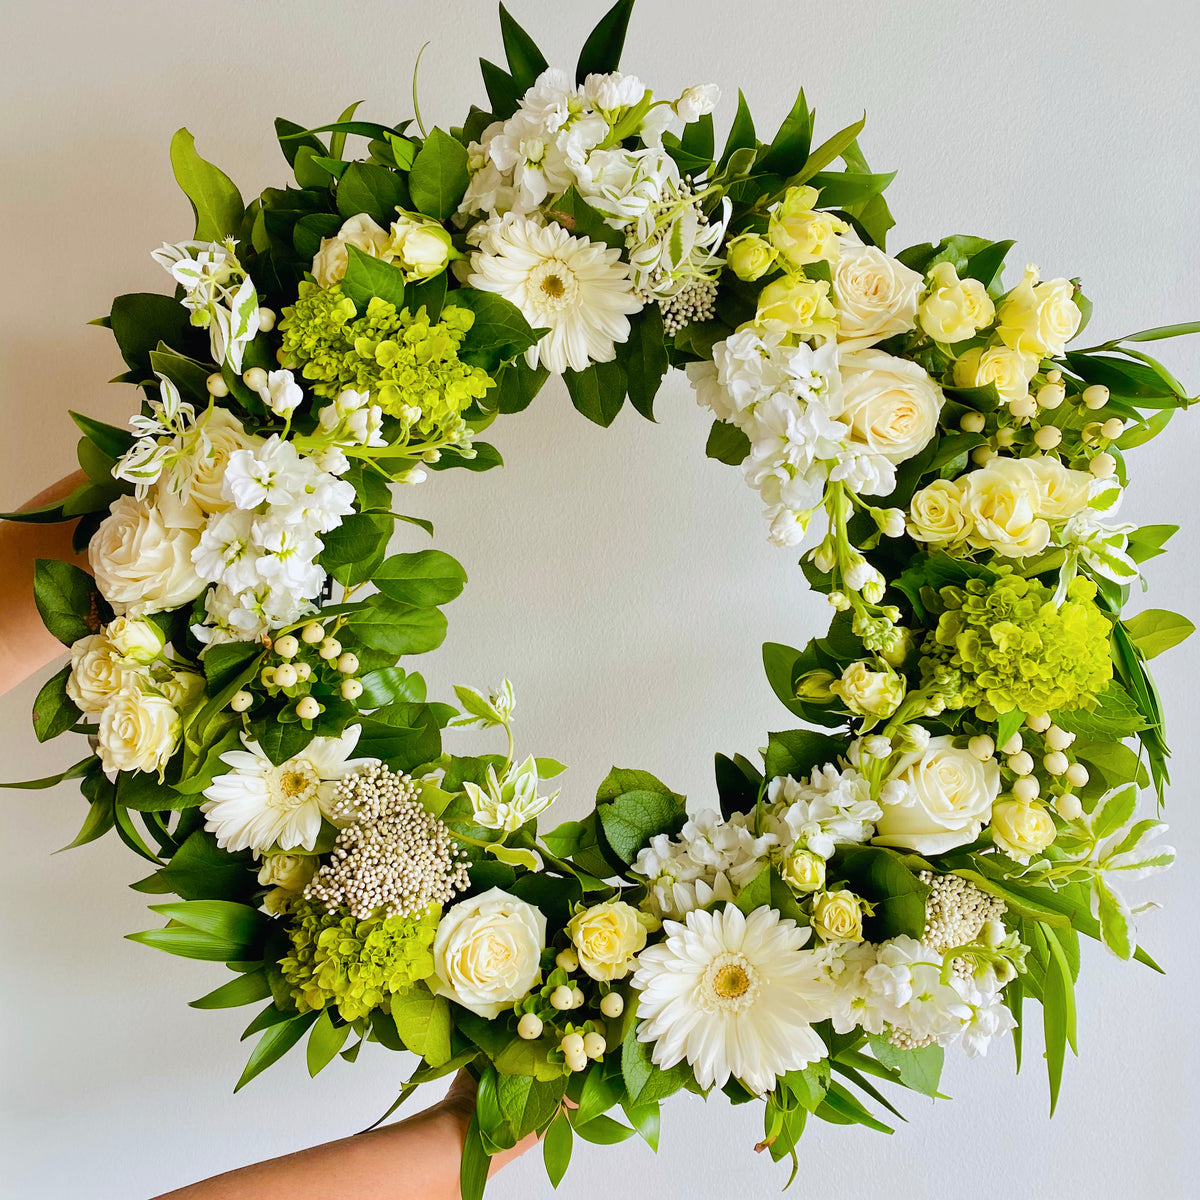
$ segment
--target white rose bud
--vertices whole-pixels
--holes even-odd
[[[914,494],[910,503],[908,530],[913,539],[936,545],[945,546],[964,543],[971,530],[971,521],[962,508],[963,488],[959,482],[947,480],[935,480]]]
[[[429,982],[432,989],[482,1017],[492,1019],[529,992],[540,976],[540,957],[546,941],[546,918],[536,907],[495,887],[488,891],[454,905],[442,916],[432,949],[435,975]]]
[[[1016,800],[997,802],[992,809],[991,828],[995,844],[1017,863],[1027,863],[1031,855],[1039,853],[1054,841],[1057,831],[1052,817],[1042,804],[1035,802]]]
[[[826,941],[838,940],[842,941],[861,942],[863,938],[862,926],[863,912],[859,898],[847,890],[821,893],[813,899],[812,928]]]
[[[625,977],[636,964],[636,955],[645,947],[648,930],[658,927],[655,920],[623,901],[613,900],[592,906],[578,913],[567,923],[566,930],[577,952],[579,965],[587,975],[596,980],[607,982]]]
[[[327,288],[340,281],[344,276],[347,268],[348,258],[347,246],[352,245],[372,257],[381,258],[388,239],[388,233],[366,214],[359,214],[345,221],[336,237],[323,239],[312,265],[312,272],[319,286]]]
[[[156,661],[164,651],[165,639],[159,627],[152,622],[141,619],[121,616],[114,619],[105,629],[105,635],[115,651],[125,658],[142,665],[148,665]]]
[[[104,635],[92,634],[78,640],[71,646],[71,670],[66,683],[66,693],[83,714],[94,716],[103,712],[110,700],[125,689],[137,689],[138,681],[146,675],[143,669],[122,656],[116,654],[112,645]]]
[[[865,717],[886,718],[895,712],[905,695],[905,683],[903,677],[891,671],[874,671],[868,662],[859,661],[845,667],[841,679],[833,681],[829,686],[832,693],[840,698],[851,712]]]
[[[1002,346],[973,347],[956,360],[953,371],[954,381],[959,387],[979,388],[992,384],[1001,400],[1010,403],[1028,395],[1029,385],[1039,367],[1039,357]]]
[[[97,735],[98,753],[105,771],[112,779],[118,771],[156,772],[163,768],[177,747],[181,732],[181,722],[175,707],[164,697],[145,694],[131,688],[118,693],[101,713]]]
[[[978,330],[990,325],[995,315],[995,307],[982,283],[972,278],[960,280],[953,262],[944,261],[936,264],[929,272],[929,288],[918,309],[918,318],[922,329],[938,343],[951,344],[971,338]]]
[[[319,864],[317,856],[292,853],[279,853],[266,856],[258,872],[258,882],[265,886],[279,887],[294,893],[299,892],[309,883],[316,873]]]
[[[1083,315],[1074,300],[1074,289],[1069,280],[1061,279],[1039,283],[1039,270],[1030,264],[1022,282],[1006,296],[999,307],[997,331],[1002,341],[1010,348],[1039,357],[1056,357],[1064,353],[1066,345],[1077,332]]]
[[[824,887],[826,878],[826,860],[809,849],[797,848],[792,850],[779,866],[780,874],[785,883],[796,893],[805,894],[817,891]]]

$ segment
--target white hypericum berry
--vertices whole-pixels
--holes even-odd
[[[294,686],[298,680],[298,675],[294,666],[289,663],[284,663],[274,668],[274,682],[276,686],[284,688]]]
[[[518,1035],[523,1039],[532,1041],[540,1037],[543,1030],[543,1021],[534,1013],[524,1013],[519,1021],[517,1028]]]
[[[346,679],[341,684],[339,690],[341,697],[347,701],[353,701],[357,700],[362,696],[364,689],[362,682],[357,679]]]
[[[1060,383],[1050,382],[1036,393],[1036,400],[1038,407],[1050,410],[1056,409],[1062,404],[1066,394],[1065,389]]]
[[[562,1038],[559,1048],[564,1055],[570,1056],[575,1054],[584,1053],[585,1044],[583,1036],[578,1033],[568,1033]]]
[[[328,661],[333,661],[340,657],[342,650],[341,644],[336,638],[330,637],[326,637],[322,642],[318,649],[318,654],[321,659]]]
[[[1111,441],[1120,437],[1124,431],[1124,423],[1120,418],[1114,417],[1105,421],[1101,427],[1101,433],[1104,438]]]
[[[1031,775],[1026,775],[1015,781],[1012,790],[1014,798],[1023,803],[1030,803],[1038,798],[1040,791],[1039,781]]]
[[[352,652],[347,651],[342,653],[337,659],[336,664],[336,668],[340,673],[351,675],[358,671],[360,662],[357,656]]]
[[[295,709],[297,716],[303,720],[311,720],[316,718],[320,713],[320,707],[317,700],[311,696],[306,696],[298,702]]]
[[[261,332],[269,332],[274,328],[276,321],[276,313],[270,308],[261,305],[258,309],[259,328]]]
[[[982,413],[974,412],[967,412],[961,418],[959,424],[961,431],[969,433],[978,433],[982,432],[986,425],[986,419]]]
[[[1007,755],[1011,755],[1020,752],[1023,748],[1023,740],[1020,732],[1015,732],[1000,748],[1000,752]]]
[[[243,690],[235,693],[230,702],[230,708],[236,713],[242,713],[249,709],[253,703],[253,698],[252,694]]]
[[[1027,776],[1034,770],[1034,762],[1032,756],[1026,751],[1022,750],[1008,756],[1007,761],[1007,767],[1019,776]]]
[[[1066,780],[1074,787],[1084,787],[1089,781],[1090,775],[1086,767],[1082,763],[1076,762],[1070,765],[1065,773]]]
[[[573,948],[568,947],[557,954],[555,959],[556,965],[569,973],[574,971],[579,967],[579,962],[577,954]]]
[[[603,1058],[606,1051],[606,1040],[599,1033],[589,1032],[584,1035],[583,1042],[585,1055],[596,1062]]]
[[[323,625],[317,622],[311,622],[304,627],[301,633],[301,639],[307,644],[315,644],[321,641],[325,636]]]
[[[1113,475],[1116,470],[1116,460],[1114,456],[1106,452],[1101,452],[1093,457],[1089,464],[1089,470],[1096,478],[1106,478]]]
[[[294,658],[299,651],[299,643],[295,635],[287,634],[275,640],[273,647],[276,654],[284,660]]]
[[[611,990],[600,1000],[600,1010],[604,1016],[613,1019],[620,1017],[624,1010],[624,1000],[621,994]]]
[[[968,750],[978,761],[985,762],[991,760],[995,752],[995,742],[989,735],[981,734],[971,738],[968,744]]]
[[[582,1007],[585,1002],[585,996],[582,990],[577,986],[572,989],[571,998],[571,1008],[573,1009]]]
[[[243,373],[242,378],[247,388],[256,392],[267,386],[268,380],[267,372],[262,367],[251,367]]]
[[[1052,751],[1043,757],[1043,765],[1048,774],[1058,776],[1065,774],[1070,765],[1066,755],[1060,751]]]
[[[1091,385],[1082,392],[1082,398],[1085,405],[1089,410],[1097,410],[1102,408],[1107,404],[1110,397],[1110,390],[1105,385]]]
[[[1051,724],[1051,719],[1048,714],[1043,714],[1028,715],[1025,720],[1026,725],[1036,732],[1043,733],[1047,731]]]
[[[1072,745],[1076,737],[1074,733],[1066,731],[1056,725],[1052,725],[1046,732],[1046,742],[1051,750],[1064,751]]]
[[[1062,432],[1058,427],[1051,425],[1045,425],[1038,429],[1034,436],[1034,441],[1037,447],[1045,452],[1054,449],[1062,443]]]
[[[551,1006],[558,1011],[567,1011],[572,1007],[573,999],[573,989],[565,985],[560,985],[553,990],[549,998]]]
[[[228,396],[229,392],[228,386],[220,373],[213,373],[208,376],[206,380],[206,389],[211,396],[218,399]]]
[[[1083,814],[1082,805],[1077,795],[1068,791],[1056,798],[1053,805],[1056,812],[1064,819],[1070,821],[1077,821]]]

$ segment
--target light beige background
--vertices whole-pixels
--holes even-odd
[[[634,19],[624,64],[666,92],[712,80],[726,90],[718,124],[729,122],[740,81],[767,135],[804,82],[824,136],[869,110],[864,146],[877,169],[896,168],[894,248],[956,231],[1022,239],[1012,262],[1037,261],[1048,274],[1080,275],[1096,305],[1097,338],[1197,316],[1197,6],[1187,0],[955,3],[643,0]],[[0,507],[11,507],[73,465],[69,406],[119,423],[133,409],[133,392],[103,383],[121,368],[108,333],[86,326],[118,292],[166,289],[149,249],[191,235],[190,212],[170,177],[167,142],[182,124],[249,195],[286,176],[270,127],[276,114],[315,125],[361,97],[366,118],[408,116],[412,57],[427,39],[421,97],[427,122],[453,123],[483,94],[474,58],[502,56],[493,4],[480,0],[264,3],[7,0],[0,58],[0,121],[3,125]],[[827,610],[806,592],[792,555],[767,546],[756,500],[734,471],[703,458],[707,422],[678,376],[661,392],[657,426],[626,410],[607,433],[574,414],[560,385],[493,430],[508,466],[483,477],[453,472],[404,497],[406,509],[438,520],[438,544],[462,558],[472,582],[452,608],[449,644],[419,665],[439,696],[454,682],[516,682],[521,747],[572,762],[558,816],[581,816],[610,762],[649,768],[701,804],[712,804],[712,752],[755,751],[767,729],[788,726],[757,664],[762,640],[801,643],[824,628]],[[184,1006],[225,977],[220,967],[170,958],[121,939],[155,922],[128,884],[144,871],[115,838],[52,858],[75,833],[85,809],[73,786],[0,796],[4,849],[0,983],[5,1191],[17,1197],[132,1197],[360,1129],[388,1105],[411,1064],[376,1047],[310,1081],[296,1054],[232,1097],[247,1048],[236,1039],[253,1010],[201,1014]],[[1145,920],[1145,941],[1170,971],[1165,979],[1089,947],[1080,993],[1081,1062],[1069,1062],[1059,1115],[1049,1124],[1038,1030],[1028,1031],[1027,1071],[1015,1079],[1008,1045],[981,1062],[950,1054],[944,1082],[953,1103],[901,1097],[909,1122],[893,1138],[812,1123],[793,1195],[801,1199],[1181,1197],[1194,1170],[1199,849],[1196,647],[1160,659],[1159,675],[1176,752],[1170,817],[1182,864],[1142,890],[1167,906]],[[754,1152],[760,1110],[681,1097],[666,1105],[658,1159],[642,1144],[579,1149],[565,1185],[575,1196],[771,1197],[787,1176]],[[1186,524],[1170,557],[1149,564],[1150,603],[1197,613],[1197,417],[1182,418],[1154,448],[1136,453],[1129,519]],[[0,700],[0,778],[47,774],[80,756],[69,738],[39,748],[26,723],[37,679]],[[568,66],[602,5],[512,0],[552,61]],[[498,1179],[496,1198],[550,1193],[533,1155]],[[1164,348],[1178,375],[1200,386],[1196,343]],[[451,734],[452,748],[479,748],[472,735]]]

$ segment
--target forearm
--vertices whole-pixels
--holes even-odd
[[[75,523],[35,524],[0,521],[0,695],[8,691],[63,653],[63,647],[43,626],[35,604],[33,591],[34,563],[39,558],[61,559],[86,567],[86,558],[74,552],[70,540]],[[22,506],[32,508],[64,498],[83,480],[82,473],[76,473],[59,481]]]

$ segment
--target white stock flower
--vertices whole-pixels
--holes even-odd
[[[538,797],[539,778],[535,760],[531,755],[523,764],[510,766],[503,779],[498,779],[494,766],[487,767],[484,789],[470,781],[464,781],[463,788],[472,806],[472,818],[479,826],[512,832],[547,809],[558,798],[559,790],[545,797]]]
[[[782,846],[801,846],[828,860],[838,845],[860,844],[870,839],[882,811],[872,798],[869,782],[850,766],[840,771],[833,763],[814,768],[809,778],[802,782],[783,775],[772,780],[768,786],[768,829],[776,834]]]
[[[143,692],[140,688],[132,687],[119,692],[109,700],[100,715],[97,735],[97,752],[104,770],[111,780],[120,771],[156,772],[163,769],[177,747],[181,733],[180,717],[174,706],[165,697]]]
[[[779,1076],[825,1058],[826,1047],[810,1023],[823,1017],[816,1003],[821,991],[813,978],[811,957],[802,949],[810,933],[770,908],[758,908],[748,918],[731,904],[721,910],[689,912],[685,924],[667,922],[665,941],[642,951],[632,983],[638,991],[638,1040],[653,1044],[651,1060],[664,1071],[686,1059],[702,1087],[721,1087],[733,1076],[755,1095],[770,1091]]]
[[[195,508],[182,507],[176,512],[167,511],[167,507],[148,503],[124,495],[112,503],[109,516],[104,519],[89,543],[88,558],[100,592],[118,614],[137,616],[177,608],[193,600],[203,591],[204,582],[193,569],[191,555],[198,543],[202,514]]]
[[[276,370],[268,373],[267,383],[259,389],[259,396],[275,415],[285,418],[289,417],[303,400],[303,391],[290,370]]]
[[[532,326],[549,330],[525,355],[530,367],[540,363],[555,372],[585,370],[591,362],[609,362],[615,357],[614,343],[627,341],[630,331],[628,315],[639,311],[643,304],[634,294],[619,250],[572,235],[559,225],[542,227],[529,218],[507,218],[488,239],[489,251],[479,250],[471,256],[470,286],[497,293],[516,305]]]
[[[1000,768],[994,759],[981,763],[969,750],[956,748],[950,735],[931,738],[923,751],[906,754],[896,763],[880,796],[882,815],[876,822],[876,844],[910,849],[920,854],[940,854],[975,840],[989,816],[1001,786]]]
[[[685,123],[691,123],[703,116],[713,112],[720,99],[721,93],[718,86],[711,84],[695,85],[685,89],[672,106],[677,116]]]
[[[924,285],[924,277],[875,247],[865,245],[850,231],[839,236],[840,252],[833,267],[833,296],[839,319],[838,338],[844,352],[862,349],[893,335],[915,329],[919,297]]]
[[[428,982],[431,990],[490,1020],[528,993],[540,977],[540,957],[546,943],[546,918],[536,907],[495,887],[481,894],[451,906],[440,919],[432,950],[435,974]]]
[[[314,737],[300,753],[276,766],[257,743],[242,736],[245,749],[226,752],[220,760],[233,771],[216,777],[204,792],[205,829],[215,834],[219,848],[233,852],[248,848],[260,854],[270,849],[314,851],[323,819],[334,811],[336,782],[374,759],[350,759],[361,732],[361,726],[352,725],[337,737]]]

